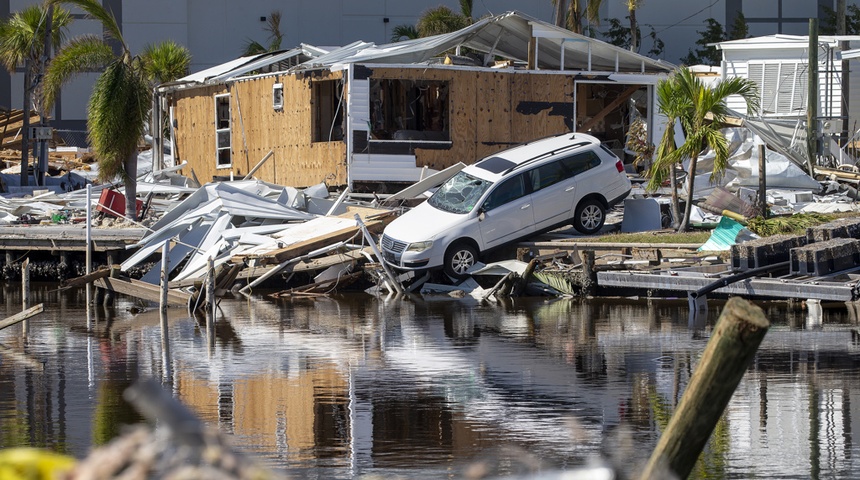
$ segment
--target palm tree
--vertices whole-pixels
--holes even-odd
[[[243,51],[243,56],[250,56],[280,50],[283,37],[283,35],[280,29],[281,12],[277,10],[270,12],[266,25],[262,29],[269,33],[268,39],[269,43],[265,46],[254,40],[249,40]]]
[[[410,40],[419,38],[419,34],[417,30],[413,25],[397,25],[392,31],[391,42],[398,42],[404,39]]]
[[[438,6],[425,11],[419,19],[416,28],[419,33],[420,37],[425,37],[453,32],[469,26],[472,22],[472,17],[456,13],[446,6]]]
[[[44,5],[32,5],[14,14],[0,25],[0,64],[13,75],[18,67],[24,67],[24,128],[29,127],[30,105],[33,103],[44,124],[47,119],[48,113],[41,99],[42,79],[50,53],[45,53],[45,43],[47,30],[50,23],[50,44],[57,45],[65,39],[66,29],[73,19],[68,11],[60,8],[51,9]],[[27,168],[29,153],[26,139],[22,139],[21,186],[29,184]],[[50,22],[47,18],[50,12]]]
[[[705,85],[688,69],[683,67],[671,78],[675,83],[676,93],[683,98],[679,118],[686,133],[686,141],[675,150],[662,157],[658,155],[658,169],[670,166],[674,169],[674,164],[685,158],[690,158],[687,174],[687,200],[683,218],[678,228],[682,232],[687,230],[692,209],[692,201],[694,197],[694,184],[698,157],[704,148],[709,146],[715,153],[714,165],[711,178],[715,179],[721,176],[727,166],[728,153],[727,142],[719,130],[719,126],[724,120],[729,111],[725,100],[732,95],[739,95],[746,101],[748,113],[753,114],[758,111],[758,101],[755,83],[747,79],[736,77],[722,81],[711,87]]]
[[[137,150],[150,109],[153,82],[173,80],[183,73],[191,57],[186,50],[172,42],[166,42],[147,49],[145,55],[132,56],[112,13],[95,0],[49,0],[54,3],[62,3],[74,5],[101,22],[107,35],[116,41],[120,53],[115,54],[110,44],[103,38],[92,35],[82,35],[71,40],[59,51],[48,69],[45,81],[44,97],[47,105],[52,105],[61,86],[77,74],[95,69],[105,68],[96,81],[88,105],[88,136],[99,166],[99,180],[107,182],[119,179],[124,182],[126,191],[126,217],[136,221],[136,198]],[[176,69],[177,64],[185,66]]]
[[[599,9],[603,0],[570,0],[570,4],[566,4],[567,0],[553,0],[556,22],[556,26],[565,26],[570,30],[579,34],[583,34],[583,17],[592,23],[599,25]],[[583,13],[583,8],[581,2],[585,2],[585,10]],[[567,12],[565,16],[565,5],[568,5]]]
[[[691,108],[691,99],[681,94],[676,75],[659,81],[657,87],[658,110],[666,117],[666,128],[656,150],[657,161],[648,170],[649,181],[648,190],[656,190],[663,182],[668,174],[671,186],[671,203],[673,223],[673,227],[677,228],[680,224],[680,213],[678,195],[676,161],[668,162],[669,156],[676,150],[675,139],[675,125],[684,112]]]

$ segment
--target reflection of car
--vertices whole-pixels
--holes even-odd
[[[381,242],[384,261],[400,269],[411,270],[442,267],[450,277],[463,277],[482,252],[540,232],[571,223],[582,234],[593,234],[603,226],[607,209],[624,199],[630,192],[631,184],[619,159],[591,135],[568,133],[528,143],[487,157],[465,168],[447,181],[426,201],[396,219],[386,227]]]

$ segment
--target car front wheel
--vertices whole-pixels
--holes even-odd
[[[447,276],[457,279],[462,279],[467,276],[466,272],[477,262],[478,252],[473,246],[465,242],[457,242],[446,251],[443,270]]]
[[[574,228],[582,234],[591,234],[595,233],[601,229],[605,221],[605,209],[602,203],[595,199],[589,199],[580,203],[576,209],[574,220]]]

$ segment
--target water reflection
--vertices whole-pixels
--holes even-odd
[[[721,308],[712,299],[709,313],[690,325],[686,301],[595,301],[516,299],[495,306],[467,300],[404,297],[377,299],[364,295],[272,302],[259,298],[221,301],[217,317],[192,317],[171,308],[166,317],[120,298],[112,308],[98,306],[87,312],[84,291],[55,292],[46,287],[33,291],[33,302],[45,302],[47,312],[31,322],[27,343],[14,327],[0,334],[0,446],[42,445],[79,456],[117,434],[121,424],[140,420],[120,396],[123,389],[142,376],[157,377],[207,422],[235,435],[238,444],[260,456],[267,464],[300,477],[348,478],[369,473],[413,478],[458,477],[467,464],[481,459],[493,474],[516,474],[540,468],[573,468],[598,455],[632,471],[648,455],[682,395]],[[759,476],[794,478],[850,475],[857,457],[852,397],[858,394],[858,317],[855,306],[766,303],[761,305],[774,324],[717,428],[693,477],[712,478]],[[5,289],[7,316],[18,311],[20,291]]]

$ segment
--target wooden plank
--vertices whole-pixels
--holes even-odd
[[[63,288],[69,288],[84,285],[97,279],[110,276],[111,269],[103,266],[100,269],[87,275],[85,275],[62,281],[60,286]]]
[[[132,279],[114,278],[107,277],[98,279],[93,283],[97,286],[114,292],[157,303],[160,301],[160,288],[159,286]],[[172,290],[168,292],[168,306],[179,307],[183,307],[187,306],[190,295]]]
[[[44,308],[44,304],[40,304],[29,308],[19,313],[1,320],[0,321],[0,330],[1,330],[30,318],[38,314],[43,312]]]
[[[263,264],[276,263],[281,263],[287,260],[305,255],[313,251],[339,242],[348,240],[360,233],[358,226],[352,226],[336,231],[329,234],[299,242],[284,248],[270,252],[264,255],[257,257],[263,260]],[[375,233],[382,230],[386,222],[379,220],[366,223],[367,230]],[[234,263],[242,263],[244,259],[240,258],[234,259]]]

